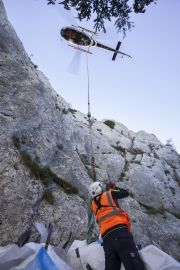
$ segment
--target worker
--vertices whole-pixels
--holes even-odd
[[[121,261],[122,262],[126,270],[145,270],[144,264],[139,254],[130,231],[131,225],[130,220],[128,214],[121,209],[117,203],[117,199],[123,199],[129,195],[128,191],[120,188],[116,189],[111,189],[105,192],[103,186],[100,182],[96,181],[91,184],[89,188],[89,193],[92,199],[91,206],[92,211],[95,216],[97,222],[99,226],[101,236],[103,240],[103,246],[105,254],[105,270],[120,270],[121,265]]]

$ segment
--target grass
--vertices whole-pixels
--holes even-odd
[[[105,123],[103,124],[105,124],[112,129],[114,129],[115,125],[115,122],[111,120],[107,120],[103,122]]]
[[[38,179],[40,179],[40,180],[45,187],[48,187],[50,184],[55,183],[62,188],[63,188],[64,192],[68,194],[78,194],[78,190],[76,187],[65,180],[59,177],[53,172],[49,166],[41,166],[25,151],[21,151],[20,154],[20,156],[24,164],[29,170],[32,175]]]
[[[171,186],[170,185],[170,189],[171,191],[173,196],[175,196],[176,192],[175,188]]]
[[[47,186],[53,182],[52,179],[51,173],[50,172],[50,168],[47,166],[40,167],[38,163],[34,160],[31,157],[26,151],[20,151],[20,155],[21,159],[22,160],[24,165],[28,168],[30,172],[35,178],[40,179],[43,185],[47,187]]]
[[[68,109],[67,111],[64,107],[62,110],[63,115],[64,114],[68,114]]]
[[[13,134],[12,139],[13,143],[15,147],[19,150],[20,157],[23,163],[30,172],[31,175],[40,180],[42,184],[47,188],[50,184],[55,183],[64,190],[65,193],[70,194],[78,194],[78,188],[73,185],[65,180],[59,177],[53,172],[49,166],[40,166],[38,160],[32,158],[30,154],[26,151],[20,151],[21,145],[21,141],[19,137]],[[43,196],[47,201],[52,202],[52,197],[53,195],[49,192],[51,191],[45,191],[43,195]],[[63,148],[63,145],[62,147],[59,148]]]
[[[123,171],[120,176],[120,178],[126,177],[124,176],[126,175],[124,171]]]
[[[69,108],[68,111],[72,113],[73,114],[77,112],[77,110]]]
[[[180,213],[170,213],[173,215],[178,219],[180,219]]]
[[[62,110],[63,115],[64,114],[68,114],[69,111],[64,108]]]
[[[145,208],[147,210],[146,213],[150,215],[158,215],[156,214],[164,215],[165,211],[166,211],[163,207],[156,209],[152,207],[145,205],[139,202],[139,204]],[[168,212],[178,219],[180,219],[180,213],[174,213],[167,211]]]
[[[21,142],[20,138],[16,135],[15,134],[12,136],[12,140],[14,145],[17,149],[20,149],[21,143]]]
[[[42,199],[46,200],[49,204],[53,205],[54,203],[54,199],[53,194],[51,190],[45,190],[43,193]]]
[[[64,189],[65,193],[70,194],[78,194],[78,188],[68,182],[67,181],[60,178],[56,176],[54,179],[53,179],[56,184]]]
[[[112,145],[111,146],[118,151],[122,152],[124,155],[126,153],[126,149],[125,149],[119,145],[116,146]]]
[[[158,209],[153,208],[149,208],[147,211],[147,213],[151,215],[155,215],[159,214],[163,215],[165,211],[163,207]]]
[[[146,205],[142,203],[139,202],[139,204],[145,208],[146,209],[146,213],[150,215],[155,215],[159,214],[163,215],[165,213],[165,209],[162,207],[161,207],[157,209],[154,208]]]

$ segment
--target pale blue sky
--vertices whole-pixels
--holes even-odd
[[[158,0],[158,4],[149,6],[145,14],[139,14],[132,17],[136,27],[129,32],[123,42],[121,49],[128,54],[132,55],[133,59],[119,57],[115,62],[111,61],[112,54],[97,48],[92,48],[93,55],[89,55],[91,106],[92,115],[101,121],[104,118],[113,119],[122,123],[133,131],[144,130],[149,133],[154,133],[164,144],[168,138],[172,138],[178,152],[180,152],[180,57],[180,0]],[[65,41],[61,41],[59,33],[60,29],[68,24],[59,8],[60,7],[46,6],[46,0],[4,0],[8,16],[29,55],[33,54],[32,60],[49,79],[56,92],[60,94],[63,98],[71,104],[73,108],[81,111],[87,114],[87,89],[86,56],[82,55],[81,67],[78,75],[71,74],[67,70],[69,64],[74,54],[74,49],[68,47]],[[114,47],[116,46],[116,40],[107,40],[105,43]],[[92,23],[83,23],[84,26],[91,27]]]

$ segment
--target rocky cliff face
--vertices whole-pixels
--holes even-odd
[[[91,164],[91,153],[89,129],[86,115],[70,108],[67,102],[54,91],[48,81],[30,60],[16,34],[7,19],[3,4],[0,0],[0,140],[0,244],[5,245],[16,241],[19,235],[27,229],[31,227],[34,221],[53,224],[54,230],[52,241],[54,245],[62,244],[67,239],[69,231],[73,230],[73,237],[81,239],[85,237],[87,226],[87,216],[86,212],[87,202],[87,189],[92,180],[90,172]],[[111,179],[116,182],[118,186],[128,189],[131,196],[123,201],[123,207],[129,212],[133,222],[133,233],[137,242],[144,246],[152,243],[179,260],[180,233],[180,157],[170,145],[163,145],[154,135],[141,131],[134,133],[118,122],[104,122],[95,121],[92,126],[93,148],[96,166],[97,179],[106,182]]]

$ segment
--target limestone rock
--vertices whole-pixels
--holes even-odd
[[[62,245],[67,240],[69,232],[73,231],[73,238],[85,239],[87,229],[87,208],[88,186],[93,181],[92,168],[92,152],[95,159],[95,167],[98,180],[106,182],[110,180],[115,181],[119,187],[129,190],[130,196],[119,203],[129,212],[132,219],[134,233],[136,241],[144,246],[151,243],[159,246],[163,250],[179,260],[180,214],[180,157],[176,151],[169,146],[165,146],[157,139],[155,135],[140,131],[136,133],[129,130],[122,124],[114,121],[114,128],[105,125],[103,121],[92,120],[92,150],[88,119],[86,115],[71,108],[69,104],[54,91],[42,72],[38,71],[36,65],[32,63],[11,25],[7,19],[2,0],[0,1],[0,144],[0,244],[4,245],[15,242],[26,229],[31,228],[33,232],[32,239],[36,239],[36,234],[33,225],[35,221],[53,224],[54,229],[52,237],[52,245]],[[73,189],[72,185],[78,188],[78,193]]]

